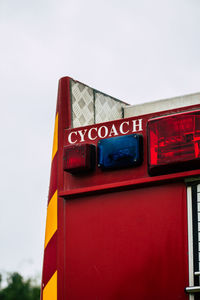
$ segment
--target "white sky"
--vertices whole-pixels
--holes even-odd
[[[0,271],[18,271],[27,276],[41,273],[42,263],[46,210],[52,147],[53,131],[58,79],[63,76],[68,75],[99,90],[132,104],[192,93],[200,91],[200,0],[194,0],[103,0],[99,1],[91,0],[17,0],[0,0],[0,66],[1,110],[0,127],[1,145],[0,168],[1,189],[0,230]]]

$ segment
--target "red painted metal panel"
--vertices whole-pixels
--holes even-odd
[[[63,173],[63,155],[64,133],[64,129],[71,127],[71,106],[70,83],[70,77],[65,77],[60,80],[59,84],[58,99],[58,105],[57,103],[59,113],[58,136],[58,171],[57,169],[58,177],[58,192],[63,189],[64,182]],[[64,287],[64,271],[63,271],[65,263],[65,258],[64,253],[65,243],[68,241],[64,239],[64,199],[58,197],[58,229],[57,234],[58,238],[57,239],[57,269],[58,273],[57,274],[58,278],[57,285],[57,300],[65,300]]]
[[[44,259],[45,283],[54,268],[46,263],[56,265],[58,273],[58,300],[95,299],[111,300],[126,299],[152,300],[161,299],[166,300],[189,299],[183,290],[188,284],[187,230],[186,188],[183,182],[185,176],[199,175],[199,170],[161,176],[150,177],[147,171],[147,147],[146,124],[149,119],[156,116],[198,108],[200,106],[196,106],[132,118],[88,126],[81,128],[71,129],[71,109],[70,78],[66,77],[61,79],[59,86],[57,108],[59,114],[58,135],[58,146],[56,176],[51,178],[50,196],[57,185],[58,192],[58,211],[58,222],[56,254],[47,246]],[[144,158],[142,166],[132,169],[127,169],[107,172],[103,172],[96,167],[95,172],[84,176],[75,176],[63,171],[63,146],[68,145],[67,138],[69,133],[75,130],[85,130],[93,127],[98,128],[105,124],[110,132],[113,123],[119,127],[122,122],[143,118]],[[93,140],[86,138],[85,142],[96,144],[99,138]],[[91,130],[90,134],[93,139],[96,130]],[[127,131],[126,124],[122,130]],[[96,194],[99,190],[104,194]],[[70,200],[71,195],[74,195],[74,199]],[[92,195],[86,195],[89,191]],[[53,256],[53,262],[49,257]]]
[[[65,222],[64,226],[65,234],[65,245],[63,249],[65,260],[63,279],[65,288],[64,299],[76,300],[83,299],[92,300],[97,299],[108,300],[135,299],[141,300],[152,299],[174,300],[189,298],[183,291],[188,284],[187,241],[186,189],[184,183],[173,183],[164,185],[126,191],[85,197],[66,201],[64,205]]]

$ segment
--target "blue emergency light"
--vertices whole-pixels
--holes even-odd
[[[142,135],[136,134],[132,134],[130,135],[122,136],[103,139],[98,142],[98,166],[103,170],[112,169],[116,169],[130,167],[139,166],[142,162],[143,154]]]

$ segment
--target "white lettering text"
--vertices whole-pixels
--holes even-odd
[[[132,132],[142,131],[142,119],[137,119],[139,120],[135,120],[131,121],[133,122],[133,128]]]
[[[108,134],[108,128],[105,126],[101,126],[98,130],[98,136],[101,138],[105,138]],[[103,128],[105,132],[103,136],[102,132],[102,130]]]

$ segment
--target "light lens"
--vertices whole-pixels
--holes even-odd
[[[75,174],[90,171],[94,169],[95,165],[95,156],[96,148],[94,145],[90,144],[83,144],[79,145],[76,145],[64,147],[63,163],[63,167],[65,171]]]
[[[149,167],[150,174],[154,175],[159,174],[170,172],[179,171],[190,169],[199,168],[199,164],[197,160],[200,158],[200,111],[191,111],[193,112],[182,113],[168,116],[160,118],[153,119],[148,122],[148,133]]]
[[[101,140],[98,143],[98,163],[99,167],[104,170],[109,169],[116,169],[136,166],[141,164],[142,160],[142,136],[137,134],[130,135],[122,136],[118,137],[114,137]]]

